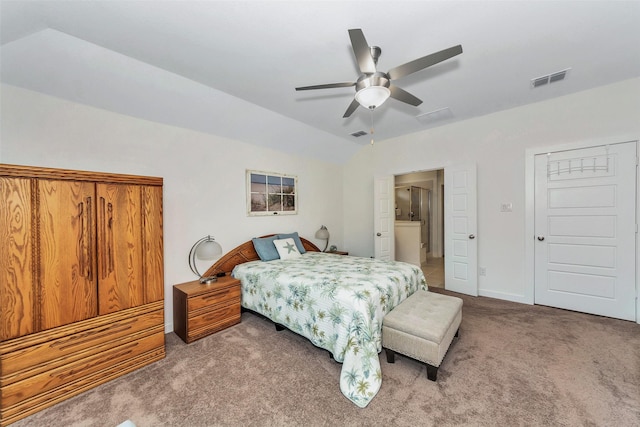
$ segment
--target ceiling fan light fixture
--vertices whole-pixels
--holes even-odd
[[[369,86],[359,90],[356,94],[355,97],[359,104],[368,109],[373,109],[377,108],[385,102],[390,96],[391,92],[387,87],[379,86]]]

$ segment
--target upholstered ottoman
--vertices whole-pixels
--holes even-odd
[[[435,382],[437,378],[437,371],[454,337],[457,336],[462,317],[462,299],[456,297],[420,290],[411,295],[384,317],[382,329],[382,345],[386,352],[388,363],[395,363],[395,353],[399,353],[425,363],[427,368],[427,378]]]

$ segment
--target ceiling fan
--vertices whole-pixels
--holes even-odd
[[[369,46],[361,29],[348,29],[352,46],[361,74],[356,82],[332,83],[294,88],[298,91],[356,86],[356,92],[355,97],[344,114],[343,118],[347,118],[356,110],[359,105],[372,110],[378,107],[390,97],[414,106],[420,105],[422,101],[410,93],[391,83],[393,81],[441,62],[462,53],[462,46],[458,45],[417,59],[391,69],[386,73],[376,70],[377,61],[381,53],[381,49],[376,46]]]

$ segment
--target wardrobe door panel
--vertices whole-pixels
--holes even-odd
[[[38,183],[39,257],[39,273],[40,325],[43,330],[94,317],[97,313],[97,292],[95,252],[95,186],[92,182],[69,181],[61,181],[42,179]]]
[[[156,186],[146,186],[142,187],[144,208],[144,239],[144,245],[145,289],[145,303],[163,300],[164,284],[163,253],[163,236],[162,187]]]
[[[33,264],[34,259],[31,188],[31,179],[21,178],[0,177],[0,308],[0,341],[18,337],[35,332],[37,327],[35,313],[34,277]]]
[[[137,185],[117,184],[99,184],[97,185],[98,205],[98,227],[97,231],[98,237],[99,305],[99,314],[102,315],[137,306],[144,304],[144,277],[142,235],[142,209],[141,186]]]

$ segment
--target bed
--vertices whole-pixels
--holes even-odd
[[[340,389],[345,396],[359,407],[366,407],[380,389],[382,378],[378,354],[381,350],[381,329],[383,316],[418,289],[427,289],[426,281],[420,267],[401,262],[386,262],[373,259],[339,255],[321,252],[314,244],[303,238],[299,238],[302,255],[287,259],[276,259],[266,262],[262,261],[256,252],[252,241],[246,242],[225,255],[207,271],[206,275],[224,273],[233,275],[241,281],[243,307],[268,318],[277,325],[281,325],[307,338],[315,345],[331,352],[335,360],[343,364],[340,379]]]

